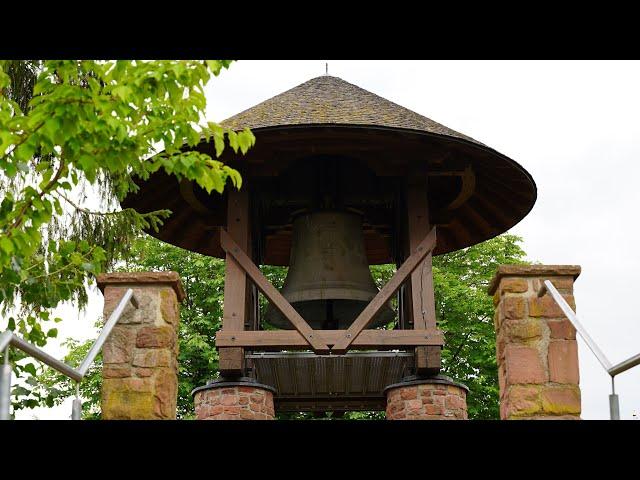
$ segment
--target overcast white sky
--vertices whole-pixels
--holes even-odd
[[[640,352],[640,324],[634,302],[640,260],[635,242],[639,229],[635,223],[640,197],[637,180],[640,176],[640,62],[600,61],[328,61],[330,73],[481,141],[518,162],[531,173],[538,187],[538,200],[530,214],[510,231],[524,237],[524,248],[530,259],[548,264],[580,264],[583,272],[574,285],[577,309],[580,320],[613,364]],[[208,85],[207,119],[219,121],[325,72],[325,61],[242,61],[236,62]],[[585,345],[579,340],[583,419],[607,419],[610,379]],[[61,325],[61,337],[93,338],[96,334],[91,326],[102,310],[102,296],[97,292],[86,314],[74,315],[64,308],[65,320]],[[640,367],[620,375],[616,381],[623,419],[631,419],[640,414]],[[70,403],[62,408],[21,413],[18,418],[67,418],[70,412]],[[47,350],[59,356],[63,353],[57,342],[47,346]]]

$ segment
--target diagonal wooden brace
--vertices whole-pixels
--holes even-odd
[[[227,254],[231,255],[235,260],[253,281],[257,287],[294,327],[307,342],[316,354],[328,354],[330,349],[327,344],[323,343],[319,337],[314,332],[309,325],[273,285],[269,281],[261,272],[253,262],[242,250],[226,231],[220,227],[220,244]]]
[[[344,354],[355,339],[367,326],[409,276],[429,253],[433,250],[436,244],[436,229],[434,226],[429,233],[410,256],[406,260],[382,289],[378,293],[345,332],[344,337],[335,344],[332,349],[332,353],[337,354]]]

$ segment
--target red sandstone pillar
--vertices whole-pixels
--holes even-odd
[[[387,420],[467,420],[467,413],[466,396],[468,388],[443,375],[438,375],[430,378],[409,377],[402,382],[388,386],[385,390],[387,397],[386,416]]]
[[[194,389],[192,393],[194,397],[196,416],[198,420],[274,420],[275,414],[273,396],[275,389],[269,386],[258,383],[250,378],[243,377],[234,381],[222,379],[215,380],[204,386]]]
[[[573,284],[582,269],[578,266],[544,265],[502,265],[498,270],[489,287],[489,294],[494,296],[495,311],[494,322],[497,334],[496,348],[500,389],[500,414],[502,419],[579,419],[581,408],[577,346],[575,329],[552,298],[548,294],[538,299],[537,294],[544,280],[550,280],[574,310]]]
[[[177,335],[179,320],[178,305],[185,295],[177,272],[106,273],[98,276],[98,286],[104,294],[104,318],[108,318],[128,288],[132,288],[139,305],[138,310],[128,305],[103,347],[102,419],[175,419],[177,398],[177,360],[178,348]]]

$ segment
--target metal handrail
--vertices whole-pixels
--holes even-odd
[[[65,363],[53,357],[37,347],[14,334],[10,329],[0,334],[0,351],[4,351],[4,362],[0,371],[0,420],[10,420],[10,407],[11,377],[12,371],[9,361],[9,350],[12,346],[19,349],[56,370],[76,382],[76,397],[73,402],[72,411],[72,419],[79,420],[81,412],[81,401],[79,397],[79,385],[97,356],[114,327],[117,323],[129,302],[137,309],[139,306],[132,289],[127,289],[120,301],[110,316],[97,339],[92,346],[78,369],[74,369]]]
[[[538,297],[542,297],[548,292],[572,324],[603,367],[611,377],[612,387],[612,393],[609,397],[610,403],[610,418],[613,420],[619,420],[619,401],[618,396],[615,392],[615,384],[614,380],[615,376],[640,364],[640,353],[626,360],[613,366],[606,356],[587,332],[583,325],[579,321],[576,314],[558,291],[549,280],[545,280],[538,292]]]

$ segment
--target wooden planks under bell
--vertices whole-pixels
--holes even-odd
[[[263,352],[248,354],[247,358],[253,362],[255,376],[258,382],[271,385],[277,390],[273,398],[278,412],[322,411],[360,411],[384,410],[386,403],[384,388],[398,382],[411,373],[413,366],[413,353],[406,351],[395,352],[381,351],[352,352],[342,355],[317,355],[306,352]]]

